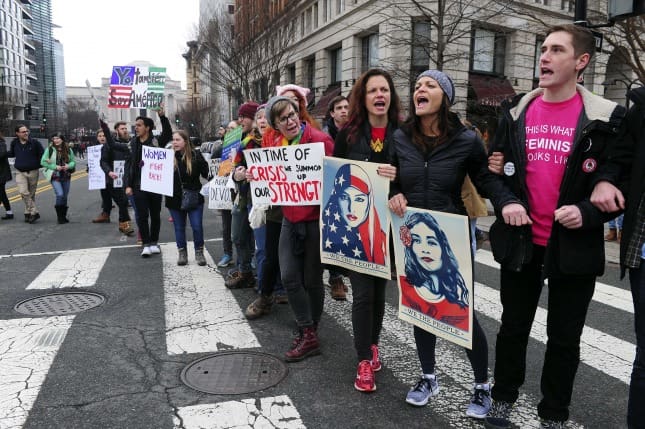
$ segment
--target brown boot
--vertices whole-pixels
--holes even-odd
[[[108,213],[103,212],[91,221],[93,222],[91,223],[109,223],[110,221],[110,217]]]
[[[308,357],[320,354],[320,347],[317,335],[313,327],[303,328],[302,334],[299,338],[299,340],[295,346],[285,354],[285,360],[288,362],[295,362],[300,361]]]
[[[128,236],[132,236],[135,232],[132,226],[130,221],[125,221],[123,222],[119,222],[119,231],[124,234]]]
[[[342,276],[330,280],[329,284],[330,284],[331,289],[330,293],[332,298],[339,301],[346,301],[346,293],[344,284]]]
[[[607,241],[616,241],[617,239],[617,229],[615,228],[610,228],[607,234],[605,235],[604,240]]]
[[[620,243],[622,236],[622,230],[617,230],[617,236],[616,241]]]
[[[225,286],[230,289],[234,289],[251,288],[255,286],[255,278],[252,272],[245,272],[247,273],[242,273],[235,277],[233,277],[225,281]]]
[[[266,314],[269,314],[273,303],[273,298],[270,296],[261,295],[253,301],[245,310],[245,315],[247,319],[251,320],[259,318]]]

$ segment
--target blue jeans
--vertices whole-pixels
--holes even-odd
[[[608,227],[614,229],[622,230],[623,228],[623,222],[624,214],[622,214],[617,217],[609,221],[608,222]]]
[[[634,306],[634,314],[636,338],[636,355],[632,370],[629,395],[627,420],[629,429],[645,428],[645,409],[642,404],[645,404],[645,260],[641,259],[640,267],[636,269],[630,269],[629,275]]]
[[[67,180],[61,181],[52,180],[51,182],[56,198],[55,206],[67,206],[67,197],[69,193],[71,181]]]
[[[232,212],[232,240],[235,246],[238,258],[239,269],[240,273],[247,273],[252,271],[251,265],[251,261],[255,247],[253,241],[253,231],[250,226],[248,219],[248,211],[246,207],[241,208],[237,205],[234,205]]]
[[[202,221],[203,217],[203,204],[200,204],[196,209],[189,211],[169,209],[172,217],[177,247],[181,249],[187,247],[186,238],[186,217],[187,215],[193,232],[194,248],[197,249],[202,248],[204,244],[204,240],[203,225]]]
[[[264,261],[266,258],[265,248],[266,238],[266,225],[263,225],[258,228],[253,230],[253,234],[255,239],[255,254],[257,266],[257,275],[258,283],[257,287],[260,292],[264,286],[262,282],[262,278]]]

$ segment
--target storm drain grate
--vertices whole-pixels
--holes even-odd
[[[227,351],[204,357],[189,364],[184,368],[181,374],[181,380],[188,386],[201,392],[213,394],[245,394],[259,391],[276,385],[286,377],[288,371],[286,365],[276,357],[266,353],[247,351]]]
[[[14,306],[14,310],[25,315],[36,316],[50,316],[65,315],[82,312],[101,305],[106,300],[103,296],[95,293],[87,292],[66,292],[64,293],[57,293],[49,294],[27,299],[20,302]]]

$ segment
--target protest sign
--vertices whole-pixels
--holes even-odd
[[[166,149],[147,146],[142,146],[141,190],[169,196],[173,196],[174,162],[174,151],[171,149]]]
[[[114,66],[112,72],[110,82],[110,88],[108,98],[108,108],[141,108],[158,109],[163,99],[163,95],[166,76],[166,68],[160,67],[134,66]]]
[[[403,217],[391,216],[397,275],[397,281],[399,288],[399,318],[458,345],[472,349],[472,334],[474,299],[471,245],[469,233],[468,217],[459,215],[408,207]]]
[[[324,205],[320,213],[321,241],[321,259],[323,263],[335,265],[366,274],[372,275],[390,280],[391,276],[389,249],[390,213],[387,206],[390,180],[377,174],[378,164],[330,157],[324,157],[322,198]]]
[[[218,175],[221,176],[227,176],[232,171],[233,165],[233,161],[241,145],[242,133],[242,126],[239,126],[234,129],[227,132],[222,145],[222,151],[221,162]]]
[[[312,143],[308,144],[243,150],[249,173],[254,177],[250,183],[253,204],[261,204],[287,206],[310,205],[316,205],[321,203],[322,171],[322,162],[325,154],[323,143]]]
[[[102,145],[96,145],[87,147],[88,173],[88,190],[105,189],[106,185],[105,172],[100,168],[101,153]]]
[[[119,176],[115,179],[113,179],[113,187],[115,188],[119,188],[123,187],[123,177],[125,165],[125,161],[121,160],[117,160],[113,162],[114,166],[113,167],[113,172],[117,174]]]
[[[219,176],[219,172],[221,163],[219,159],[217,159],[212,161],[211,166],[211,174],[213,178],[208,185],[209,189],[208,198],[208,208],[211,209],[232,210],[231,190],[226,186],[230,176]]]

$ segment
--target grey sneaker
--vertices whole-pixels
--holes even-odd
[[[559,421],[547,419],[541,419],[541,429],[565,429],[566,427],[566,421]]]
[[[484,419],[487,415],[491,407],[492,400],[490,396],[490,383],[483,383],[474,385],[474,392],[466,411],[467,416],[478,419]]]
[[[510,428],[511,423],[510,420],[510,416],[513,404],[508,402],[494,400],[486,418],[484,424],[485,428],[490,429],[505,429]]]
[[[426,375],[424,374],[412,389],[408,393],[406,397],[406,403],[416,406],[425,406],[428,402],[429,398],[438,394],[439,390],[439,386],[435,375]]]
[[[187,258],[187,249],[185,248],[179,248],[178,251],[178,256],[177,265],[182,266],[186,265],[188,261]]]

